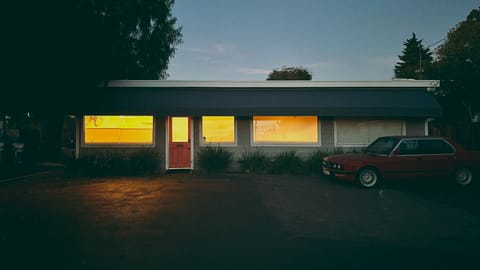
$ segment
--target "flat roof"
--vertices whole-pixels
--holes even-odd
[[[159,115],[188,115],[192,116],[211,115],[232,115],[241,116],[264,115],[312,115],[342,117],[433,117],[441,115],[441,107],[427,91],[431,84],[423,82],[418,86],[419,82],[401,81],[403,87],[399,87],[397,81],[391,82],[389,86],[379,82],[376,87],[368,87],[351,82],[356,87],[348,87],[337,82],[334,87],[324,82],[294,82],[275,82],[276,87],[271,87],[272,82],[255,82],[246,87],[230,82],[219,82],[215,88],[209,81],[209,86],[202,86],[196,82],[188,82],[198,87],[187,87],[186,82],[179,82],[171,86],[169,81],[156,81],[148,86],[149,81],[144,81],[143,86],[139,86],[139,81],[126,81],[118,87],[120,80],[114,84],[98,88],[93,96],[81,96],[85,100],[78,103],[77,112],[89,114],[106,114],[110,113],[131,114],[145,113]]]
[[[231,88],[253,88],[257,90],[263,88],[434,88],[439,86],[439,80],[421,80],[399,79],[384,81],[309,81],[303,80],[271,81],[191,81],[187,80],[183,81],[177,80],[117,80],[107,81],[99,86],[104,87],[133,87],[138,88],[142,87],[167,88],[222,88],[226,89]]]

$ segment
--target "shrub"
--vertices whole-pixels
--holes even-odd
[[[131,175],[150,175],[156,173],[158,170],[160,162],[157,152],[153,149],[144,149],[128,155],[122,152],[104,152],[93,154],[83,156],[76,160],[68,160],[66,163],[65,170],[67,174],[91,176]]]
[[[218,173],[225,172],[229,167],[232,161],[232,153],[228,151],[221,147],[217,146],[217,147],[208,146],[203,148],[199,152],[198,157],[199,165],[200,169],[209,173]]]
[[[271,168],[271,172],[277,174],[299,174],[304,172],[301,158],[297,155],[295,151],[290,151],[286,152],[283,152],[276,155],[273,159]]]
[[[305,164],[306,169],[308,173],[313,174],[317,174],[322,173],[322,166],[323,158],[327,156],[329,154],[323,151],[317,150],[318,151],[314,152],[306,159]]]
[[[130,157],[130,173],[137,175],[152,175],[158,173],[160,163],[160,159],[158,153],[155,149],[143,149],[139,151],[134,153]]]
[[[270,163],[270,159],[259,149],[257,149],[253,151],[248,151],[244,152],[239,160],[239,162],[241,170],[247,173],[265,173],[268,171]]]

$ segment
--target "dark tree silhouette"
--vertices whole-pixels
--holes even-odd
[[[404,47],[402,51],[402,55],[399,55],[399,61],[395,66],[394,70],[396,78],[423,79],[425,79],[423,75],[427,69],[431,66],[433,60],[432,53],[429,48],[425,48],[422,44],[422,40],[418,40],[415,34],[416,33],[412,33],[412,37],[408,39],[403,43]]]
[[[170,60],[174,55],[177,46],[182,40],[181,27],[176,26],[176,18],[170,13],[175,0],[42,0],[19,0],[2,3],[2,21],[3,73],[5,79],[0,98],[0,114],[11,113],[17,111],[32,112],[49,121],[45,126],[53,131],[46,134],[59,134],[49,136],[49,144],[57,144],[53,147],[58,149],[63,114],[74,105],[95,98],[95,87],[102,81],[116,79],[162,79],[167,77],[166,71]]]
[[[446,41],[438,48],[437,53],[438,59],[434,65],[437,79],[441,79],[441,83],[440,88],[436,89],[435,93],[446,110],[451,122],[470,122],[480,111],[480,84],[478,80],[480,73],[480,7],[472,10],[465,20],[461,22],[449,31]]]
[[[306,68],[300,67],[283,67],[280,69],[275,69],[268,75],[267,80],[311,80],[312,78],[312,74]]]

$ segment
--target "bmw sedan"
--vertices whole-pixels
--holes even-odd
[[[338,179],[353,181],[366,188],[374,187],[383,179],[430,178],[452,178],[459,186],[466,186],[471,184],[475,174],[480,167],[480,153],[466,150],[459,145],[443,137],[388,136],[378,138],[373,142],[361,153],[333,155],[325,157],[322,165],[323,173]]]

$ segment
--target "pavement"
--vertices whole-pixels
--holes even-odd
[[[169,174],[151,177],[74,178],[64,176],[61,171],[54,170],[46,173],[0,184],[0,261],[3,269],[296,269],[417,269],[434,268],[441,269],[464,268],[479,269],[480,211],[478,207],[480,198],[478,186],[467,189],[455,187],[444,181],[436,182],[410,181],[386,184],[379,188],[371,190],[361,189],[349,183],[337,182],[321,176],[294,176],[227,174],[223,175]]]

